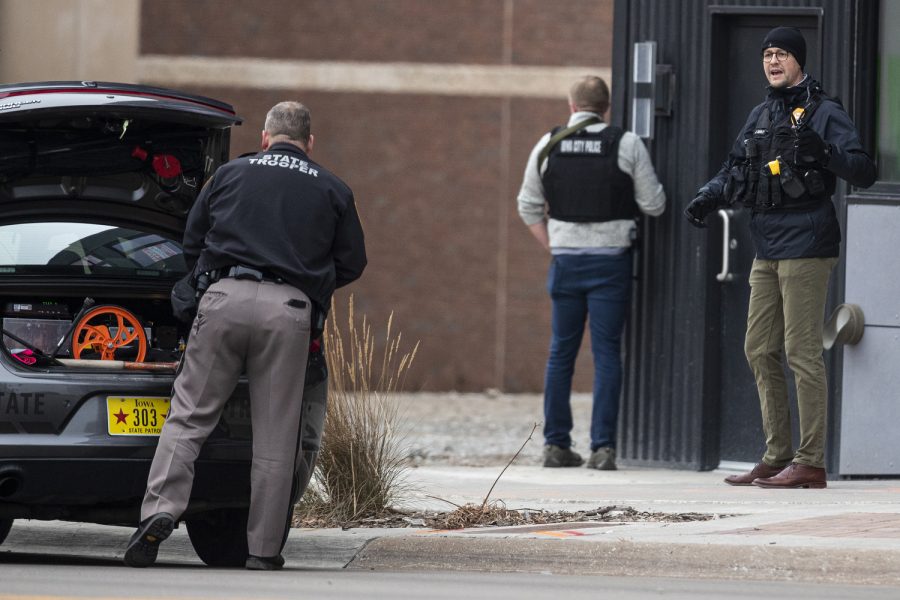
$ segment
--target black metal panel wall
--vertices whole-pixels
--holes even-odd
[[[657,41],[657,63],[673,65],[676,80],[673,116],[656,118],[655,139],[648,145],[670,202],[664,217],[645,220],[639,277],[627,338],[626,384],[620,416],[619,456],[633,464],[658,465],[690,469],[711,469],[718,464],[718,308],[715,288],[707,285],[717,269],[716,241],[690,227],[680,213],[700,186],[711,177],[710,161],[723,159],[708,154],[710,85],[728,85],[728,81],[709,81],[712,12],[742,7],[754,12],[762,8],[773,13],[773,26],[778,24],[776,13],[802,7],[822,8],[822,38],[824,73],[814,74],[832,95],[840,96],[852,116],[854,110],[853,81],[858,2],[846,0],[788,1],[630,0],[616,0],[615,7],[613,122],[628,128],[631,99],[632,49],[635,41]],[[840,270],[831,285],[843,290]],[[844,213],[842,198],[836,198],[840,213]],[[839,389],[832,379],[831,390]]]

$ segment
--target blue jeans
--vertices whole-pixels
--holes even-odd
[[[548,276],[547,287],[552,299],[552,336],[545,378],[544,415],[544,431],[545,443],[567,448],[571,446],[572,417],[570,399],[572,378],[587,319],[589,323],[594,369],[593,402],[591,424],[591,450],[603,447],[615,447],[616,429],[622,380],[621,338],[630,303],[632,280],[632,257],[630,251],[619,255],[554,255]]]

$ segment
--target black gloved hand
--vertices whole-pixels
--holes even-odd
[[[830,157],[830,149],[828,145],[817,132],[809,127],[803,127],[797,133],[797,139],[795,143],[796,157],[798,162],[811,163],[818,163],[824,166]]]
[[[705,218],[716,209],[716,203],[707,193],[700,193],[688,204],[683,213],[689,222],[695,227],[702,228],[706,228]]]

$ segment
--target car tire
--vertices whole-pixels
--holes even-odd
[[[11,529],[13,523],[13,519],[0,519],[0,544],[2,544],[5,540],[8,534]]]
[[[207,511],[191,517],[186,523],[189,538],[196,553],[205,564],[212,567],[243,567],[248,556],[247,532],[248,508],[227,508]]]

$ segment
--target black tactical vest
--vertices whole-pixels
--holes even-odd
[[[796,127],[790,113],[773,125],[770,121],[768,108],[763,108],[752,135],[745,141],[746,157],[744,163],[733,167],[726,183],[725,198],[729,203],[738,202],[757,211],[764,211],[776,209],[803,210],[817,206],[834,193],[836,182],[834,174],[825,169],[797,162],[795,146],[797,138]],[[805,107],[800,127],[805,125],[822,100],[821,96],[817,96]]]
[[[550,150],[547,169],[541,177],[549,210],[549,216],[556,220],[574,222],[601,222],[634,218],[640,214],[639,208],[635,201],[633,179],[618,167],[618,152],[619,142],[624,132],[621,128],[608,126],[600,132],[579,131],[563,139]]]

